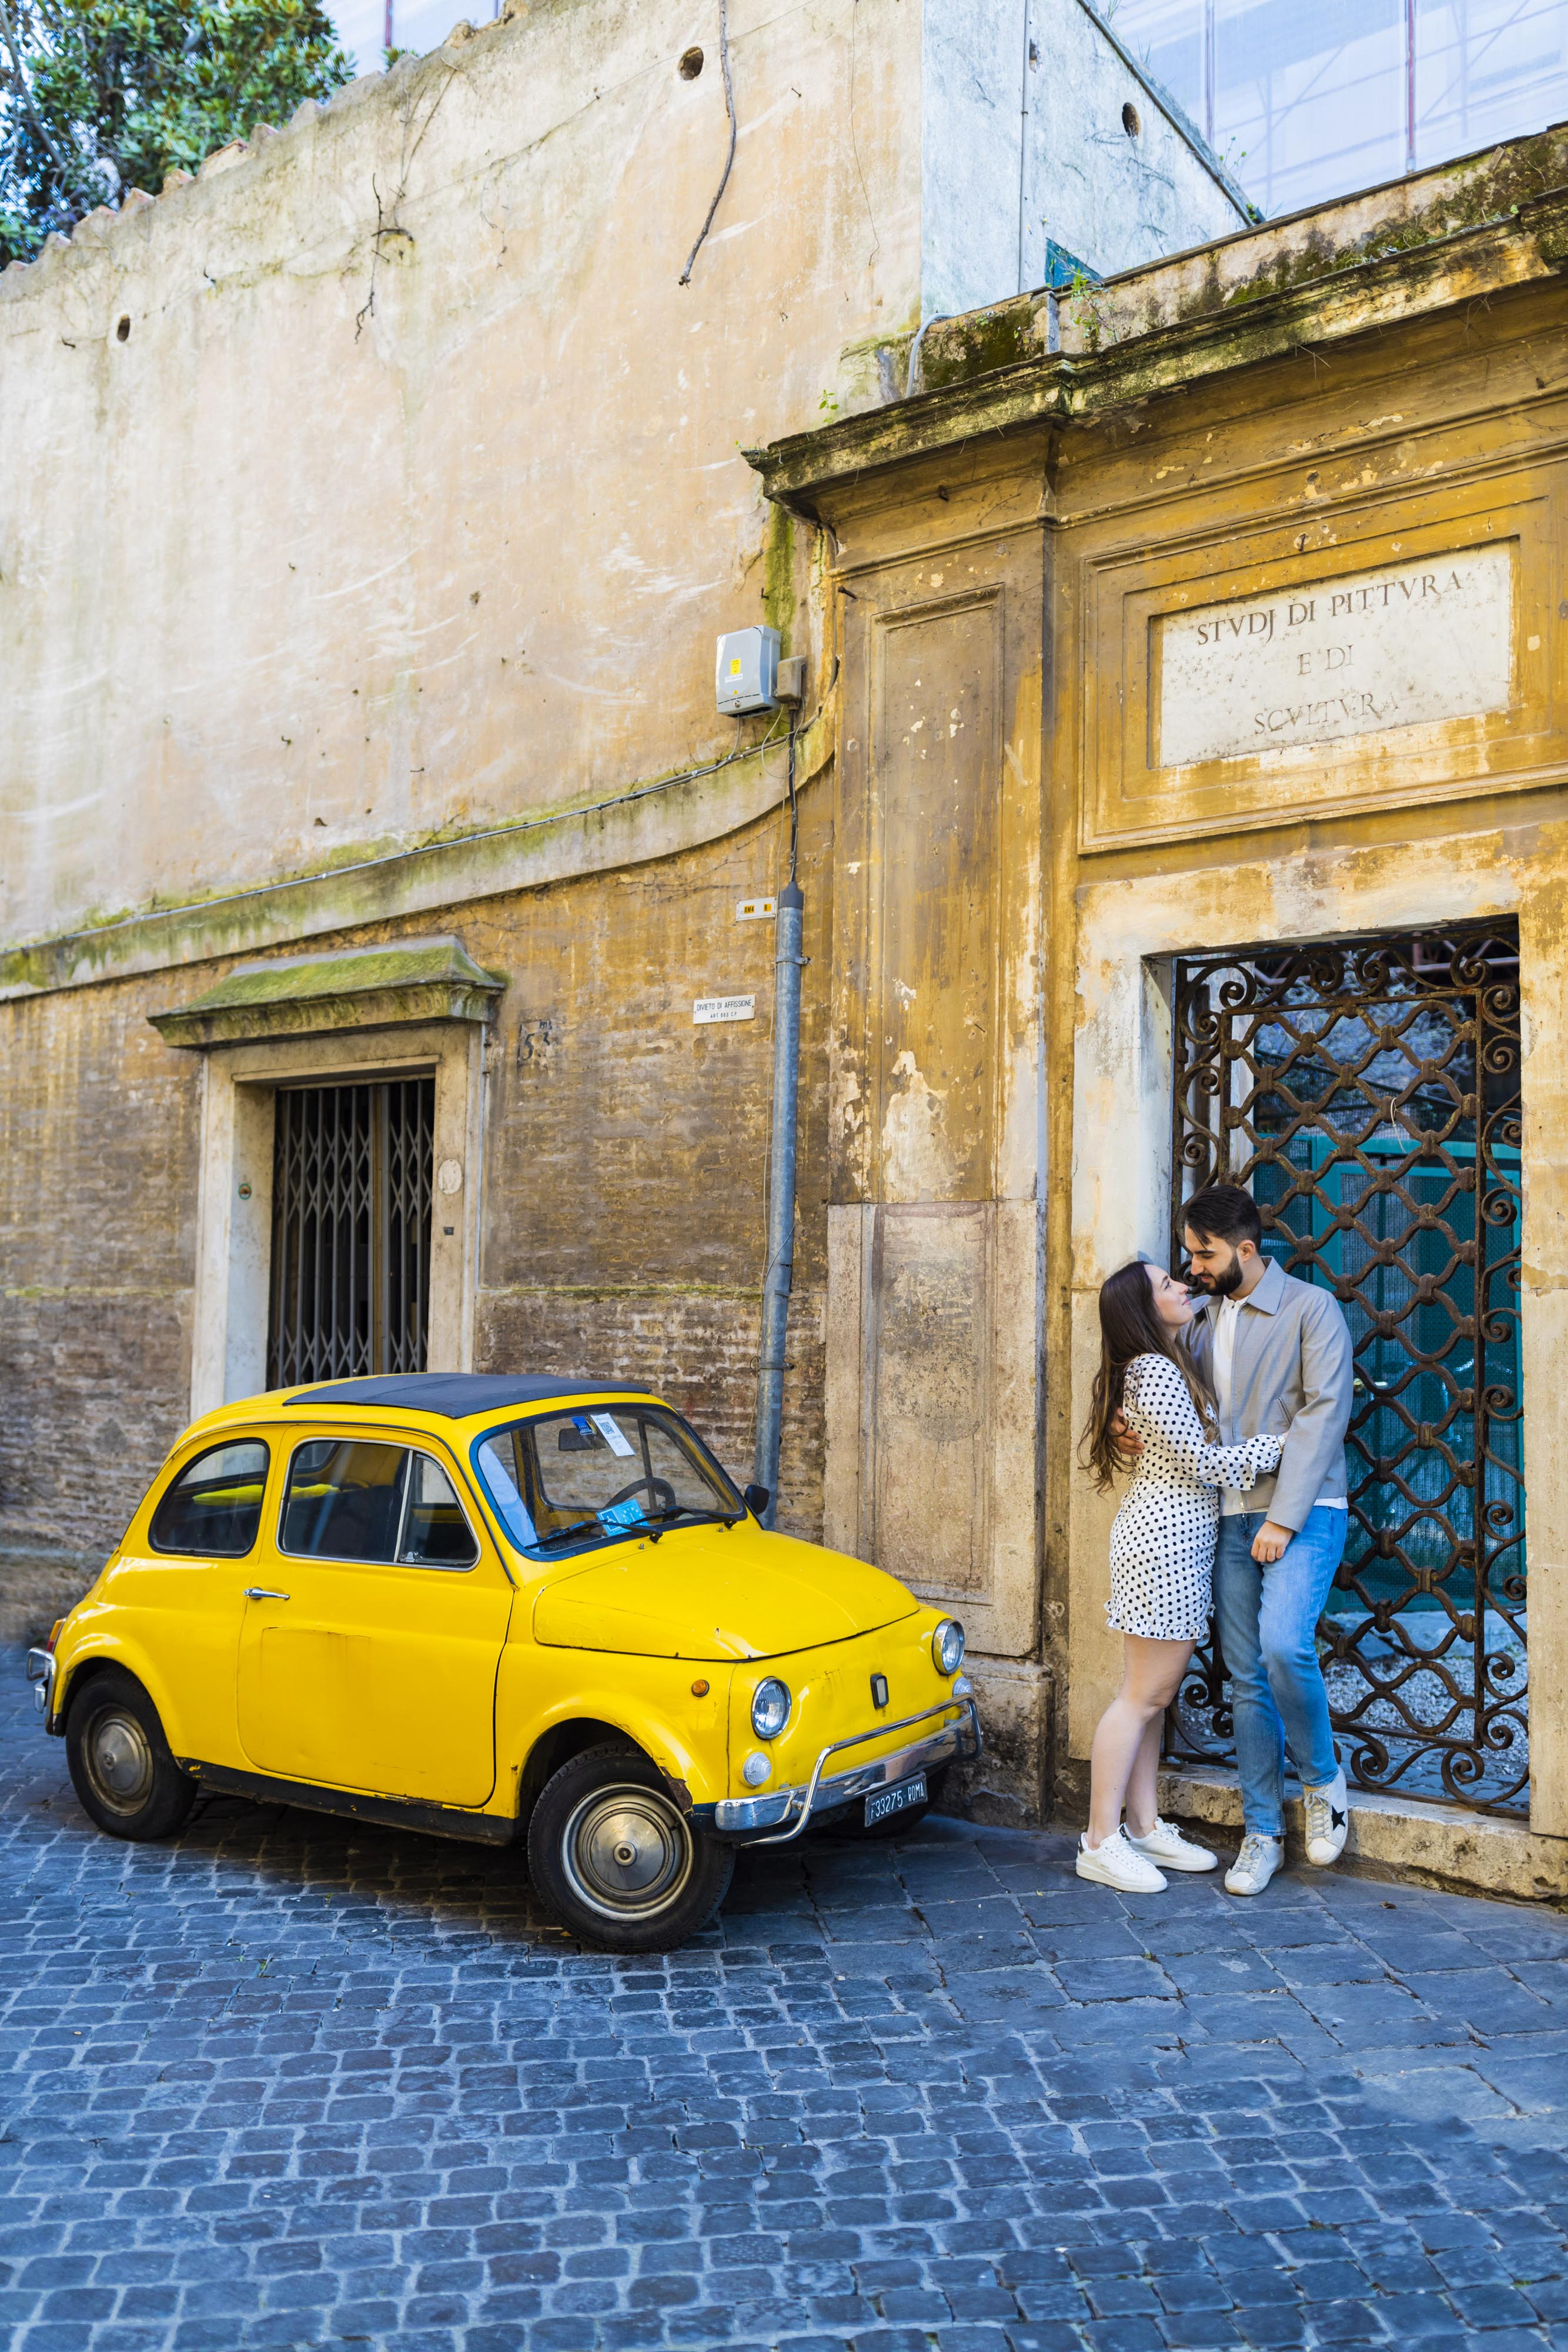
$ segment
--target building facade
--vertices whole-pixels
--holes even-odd
[[[834,772],[824,1498],[828,1537],[943,1591],[982,1633],[990,1718],[1016,1770],[1048,1759],[1055,1797],[1082,1787],[1092,1727],[1120,1673],[1103,1616],[1109,1513],[1074,1459],[1096,1360],[1098,1285],[1138,1250],[1171,1263],[1188,1192],[1218,1178],[1253,1189],[1271,1255],[1342,1298],[1358,1349],[1348,1559],[1319,1633],[1364,1859],[1526,1894],[1562,1891],[1568,1828],[1553,1529],[1559,1522],[1554,1368],[1563,1346],[1564,685],[1563,372],[1567,143],[1557,131],[1124,278],[1073,302],[1041,296],[932,331],[924,398],[757,453],[770,495],[829,532],[841,676]],[[1222,1661],[1198,1656],[1170,1725],[1172,1807],[1237,1822]]]
[[[1280,226],[1248,229],[1199,154],[1184,231],[1149,216],[1111,281],[1016,294],[1019,173],[968,131],[933,157],[936,15],[892,8],[734,30],[738,158],[710,238],[680,280],[725,154],[723,89],[674,16],[540,9],[403,68],[4,278],[6,404],[22,436],[0,564],[10,718],[3,1073],[5,1601],[18,1630],[80,1589],[190,1412],[266,1382],[416,1363],[632,1374],[672,1393],[744,1473],[756,1391],[768,1128],[775,893],[794,824],[806,904],[800,1177],[780,1515],[951,1604],[968,1624],[992,1745],[964,1801],[1014,1822],[1071,1801],[1115,1661],[1102,1613],[1106,1512],[1074,1469],[1100,1278],[1134,1247],[1166,1252],[1183,1184],[1225,1169],[1258,1190],[1276,1255],[1342,1289],[1364,1345],[1354,1563],[1326,1627],[1366,1856],[1527,1893],[1559,1889],[1568,1806],[1557,1728],[1523,1694],[1556,1660],[1550,1563],[1524,1605],[1523,1478],[1549,1552],[1557,1475],[1539,1424],[1559,1343],[1563,592],[1557,578],[1564,141],[1553,134]],[[807,671],[799,715],[715,716],[715,633],[767,619]],[[1185,1695],[1172,1754],[1185,1811],[1230,1807],[1220,1662],[1206,1660]],[[1107,48],[1101,146],[1122,172],[1148,96]]]

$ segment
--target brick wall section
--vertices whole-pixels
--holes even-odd
[[[66,1608],[102,1564],[186,1415],[198,1144],[199,1072],[164,1048],[144,1019],[148,983],[137,981],[0,1006],[0,1638],[24,1634]]]
[[[656,1295],[598,1297],[543,1292],[482,1296],[479,1358],[486,1369],[571,1372],[582,1368],[656,1390],[685,1413],[740,1486],[751,1477],[760,1305],[753,1297]],[[791,1302],[781,1455],[779,1525],[791,1532],[820,1541],[822,1523],[823,1421],[822,1417],[823,1291],[798,1286]]]
[[[770,1107],[774,926],[735,921],[735,903],[781,880],[782,824],[773,818],[690,856],[353,933],[327,943],[349,945],[451,929],[481,961],[509,975],[489,1055],[479,1368],[599,1370],[655,1386],[681,1406],[741,1480],[750,1476]],[[212,963],[0,1006],[0,1637],[30,1633],[71,1602],[102,1563],[187,1416],[200,1139],[201,1056],[165,1047],[145,1017],[208,988],[226,966]],[[807,1536],[821,1535],[826,1165],[824,1022],[831,890],[818,786],[803,800],[802,874],[808,902],[796,1283],[786,1390],[781,1523]],[[694,996],[755,992],[755,1022],[695,1028]]]
[[[775,817],[691,856],[471,908],[460,926],[471,953],[509,974],[491,1055],[479,1361],[503,1369],[595,1370],[648,1382],[680,1405],[744,1484],[751,1469],[771,1100],[774,925],[735,920],[737,901],[781,881],[782,823]],[[831,910],[824,785],[803,797],[800,871],[807,901],[795,1282],[786,1379],[780,1524],[816,1538],[821,1528],[826,1160],[826,1005]],[[756,1020],[695,1027],[693,999],[716,993],[755,993]]]

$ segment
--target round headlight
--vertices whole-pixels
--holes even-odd
[[[770,1740],[778,1737],[787,1724],[792,1704],[790,1692],[782,1682],[775,1678],[768,1678],[760,1683],[752,1697],[751,1718],[754,1730],[759,1738]]]
[[[962,1663],[965,1653],[965,1634],[963,1625],[955,1619],[944,1619],[934,1630],[932,1640],[932,1655],[938,1672],[945,1675],[956,1674]]]

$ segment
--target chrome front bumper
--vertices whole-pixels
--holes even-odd
[[[957,1703],[949,1698],[899,1722],[878,1726],[828,1745],[820,1753],[805,1785],[741,1799],[727,1799],[694,1809],[694,1817],[705,1821],[720,1835],[744,1838],[755,1845],[789,1842],[801,1835],[812,1818],[921,1771],[956,1759],[977,1757],[983,1750],[977,1704],[972,1697]],[[822,1776],[830,1758],[895,1731],[910,1728],[945,1712],[956,1703],[964,1706],[964,1717],[902,1749],[828,1779]]]
[[[52,1703],[57,1664],[54,1655],[48,1650],[34,1647],[26,1653],[25,1670],[27,1681],[33,1685],[35,1709],[48,1721],[52,1715]]]

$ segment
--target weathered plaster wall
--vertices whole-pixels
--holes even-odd
[[[12,682],[0,789],[10,834],[0,879],[0,944],[8,949],[126,910],[204,900],[287,876],[355,868],[273,921],[279,939],[482,887],[501,851],[446,862],[434,880],[364,863],[427,841],[571,809],[733,749],[737,730],[711,708],[714,634],[766,616],[799,635],[810,548],[768,520],[740,446],[894,394],[917,319],[1014,290],[1019,279],[1019,77],[1071,58],[1025,140],[1034,204],[1096,206],[1109,260],[1140,259],[1233,218],[1203,167],[1127,141],[1117,118],[1125,69],[1076,0],[1026,69],[1022,13],[956,0],[835,0],[799,19],[739,0],[729,15],[738,136],[733,178],[688,286],[677,281],[723,163],[727,132],[717,55],[694,80],[676,70],[695,27],[673,0],[538,0],[252,141],[209,159],[198,180],[93,218],[0,281],[0,385],[10,457],[0,517],[0,661]],[[556,870],[594,861],[591,832],[557,837]],[[76,957],[79,973],[131,947],[106,934]],[[238,945],[225,908],[198,950]]]
[[[919,300],[919,24],[894,0],[840,0],[800,18],[738,1],[729,13],[740,140],[726,200],[687,287],[677,280],[718,178],[727,133],[716,54],[695,81],[676,71],[695,26],[673,0],[549,0],[476,36],[364,82],[150,205],[95,219],[0,284],[0,383],[9,458],[0,520],[0,658],[9,685],[0,793],[7,822],[0,935],[8,945],[107,911],[225,891],[429,836],[564,807],[732,749],[737,730],[713,711],[714,634],[765,616],[794,626],[798,584],[787,539],[774,543],[740,442],[819,413],[846,340],[911,324]]]
[[[1087,0],[1032,0],[1031,15],[1040,61],[1032,86],[1024,196],[1025,288],[1045,282],[1045,238],[1051,238],[1104,277],[1141,267],[1165,255],[1230,235],[1246,222],[1239,189],[1222,180],[1110,37]],[[1132,107],[1139,127],[1131,133],[1124,122],[1124,108]]]
[[[1039,73],[1026,62],[1027,22],[1034,0],[926,0],[921,127],[924,203],[922,221],[924,316],[959,313],[1020,289],[1020,216],[1025,95]]]
[[[1047,240],[1054,240],[1100,275],[1124,270],[1235,230],[1246,218],[1239,193],[1228,185],[1130,64],[1084,0],[925,0],[922,151],[924,316],[961,314],[1047,282]],[[1140,127],[1130,135],[1123,118],[1130,105]]]

